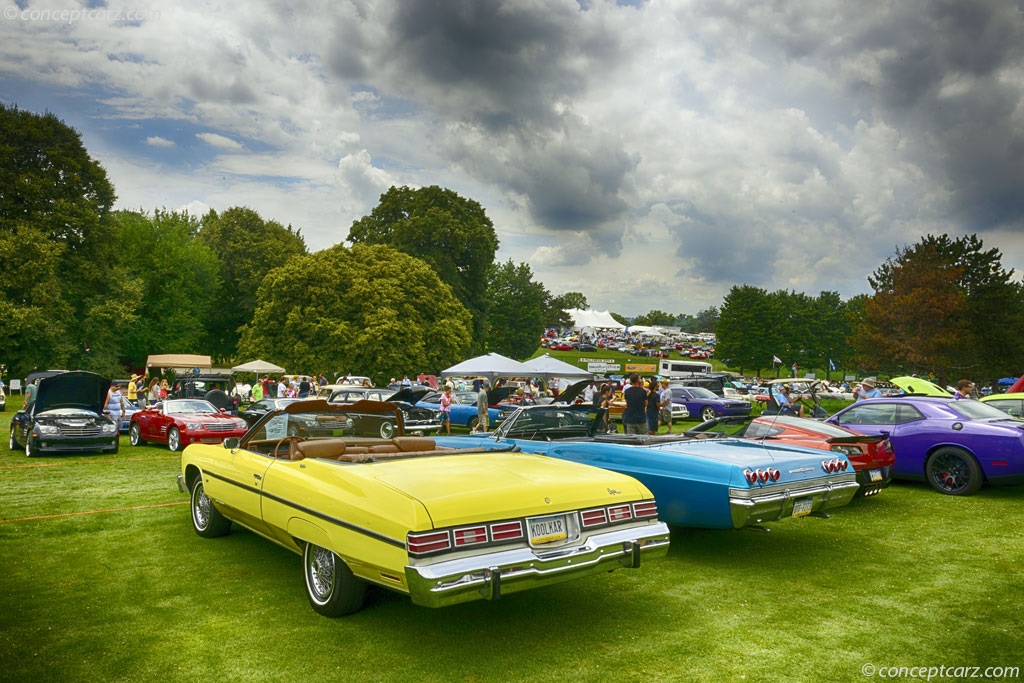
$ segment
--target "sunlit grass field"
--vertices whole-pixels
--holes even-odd
[[[937,495],[924,486],[900,484],[835,512],[830,519],[802,518],[772,523],[770,532],[675,529],[669,556],[645,565],[507,597],[437,610],[413,606],[405,596],[373,591],[364,611],[335,621],[315,615],[306,602],[299,557],[243,530],[213,541],[201,539],[191,529],[186,499],[175,486],[179,458],[162,447],[131,447],[124,436],[118,455],[50,456],[30,459],[7,448],[10,407],[0,424],[0,681],[864,681],[866,666],[1024,666],[1024,618],[1021,607],[1024,487],[987,490],[965,499]]]

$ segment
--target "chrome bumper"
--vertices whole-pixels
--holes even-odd
[[[497,599],[503,594],[535,588],[612,570],[620,567],[639,568],[641,556],[647,559],[666,556],[669,544],[669,530],[666,524],[659,522],[651,525],[610,531],[591,535],[584,544],[545,552],[527,548],[518,548],[476,556],[405,568],[406,579],[412,601],[422,606],[439,607],[480,599]]]
[[[812,502],[809,512],[820,512],[826,509],[840,507],[849,503],[859,488],[855,473],[851,472],[813,481],[775,484],[758,488],[729,490],[730,511],[734,528],[741,528],[748,525],[777,520],[793,516],[796,501],[810,498]]]
[[[179,490],[183,493],[189,493],[185,480],[184,474],[179,473],[177,476],[177,482]]]

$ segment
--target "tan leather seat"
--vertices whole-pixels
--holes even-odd
[[[401,452],[432,451],[436,449],[436,443],[434,439],[428,437],[406,436],[392,438],[393,442]]]
[[[335,440],[307,440],[297,444],[296,451],[300,457],[294,457],[291,459],[314,458],[327,458],[336,459],[346,452],[346,445],[344,442]]]

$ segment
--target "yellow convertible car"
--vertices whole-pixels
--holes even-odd
[[[241,438],[227,438],[223,444],[194,444],[184,449],[178,482],[182,491],[190,494],[192,524],[199,537],[227,535],[233,522],[302,555],[307,596],[314,610],[325,616],[339,616],[360,610],[368,583],[410,595],[415,604],[436,607],[502,595],[624,567],[637,568],[643,558],[665,556],[669,542],[668,527],[657,520],[657,508],[650,490],[629,476],[575,463],[529,454],[438,447],[430,437],[405,436],[399,410],[393,404],[370,401],[338,406],[319,399],[294,402],[264,416]],[[395,420],[394,438],[352,436],[353,425],[383,417]]]

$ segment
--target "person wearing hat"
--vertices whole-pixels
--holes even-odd
[[[854,391],[854,398],[858,401],[873,398],[881,398],[882,396],[881,391],[876,388],[875,383],[875,378],[869,377],[862,380],[858,386]]]
[[[783,383],[776,386],[773,391],[775,400],[779,407],[780,414],[795,414],[800,417],[806,417],[803,404],[795,402],[790,393],[790,388],[788,384]]]
[[[129,403],[137,407],[138,393],[138,383],[140,376],[136,374],[132,374],[126,388],[126,398]]]

